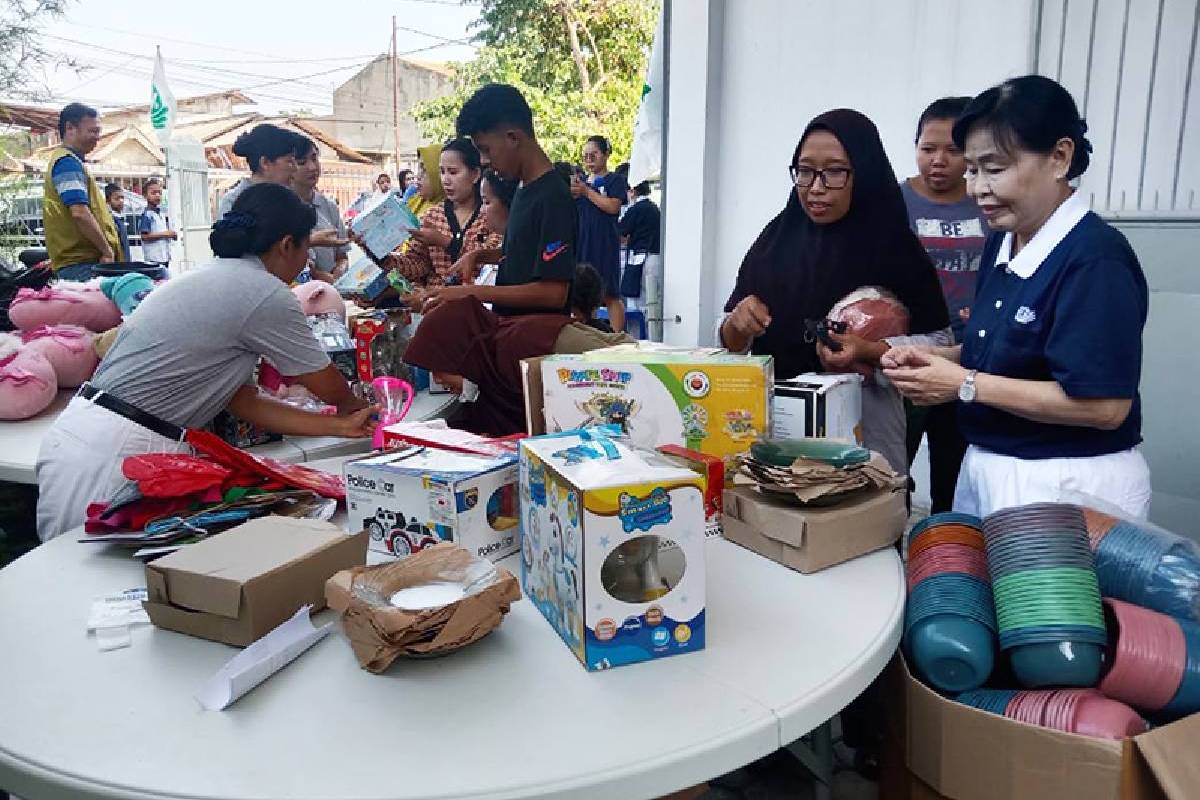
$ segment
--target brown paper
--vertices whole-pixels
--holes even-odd
[[[342,621],[344,631],[361,666],[374,673],[384,672],[398,656],[429,657],[446,654],[480,639],[498,626],[514,601],[522,597],[516,577],[501,567],[496,567],[498,580],[474,594],[445,606],[419,610],[406,610],[391,606],[387,601],[395,591],[437,580],[460,580],[479,560],[468,551],[450,543],[442,543],[397,562],[349,570],[349,592],[343,590],[341,597],[348,603]]]
[[[839,468],[823,462],[800,458],[789,467],[780,467],[758,461],[748,456],[742,459],[734,479],[735,485],[753,485],[765,493],[789,496],[803,504],[836,502],[865,490],[889,488],[895,481],[897,476],[880,454],[874,452],[870,461],[863,464]]]

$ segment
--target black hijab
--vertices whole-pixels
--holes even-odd
[[[815,224],[802,207],[795,189],[790,190],[786,207],[765,227],[744,258],[725,311],[730,313],[741,299],[754,294],[768,306],[773,320],[765,333],[753,342],[752,353],[774,355],[776,376],[781,379],[822,369],[814,344],[804,342],[804,321],[823,319],[837,301],[861,286],[881,286],[893,292],[911,313],[911,333],[928,333],[948,327],[949,316],[937,274],[927,253],[909,227],[904,200],[876,128],[868,118],[853,109],[836,109],[819,115],[807,126],[792,158],[795,165],[805,140],[816,129],[832,132],[846,150],[853,169],[853,188],[849,212],[838,222]]]

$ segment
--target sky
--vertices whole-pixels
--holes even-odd
[[[148,103],[156,44],[162,48],[168,84],[177,98],[239,88],[257,101],[261,113],[306,110],[319,114],[332,112],[332,92],[375,56],[389,52],[392,16],[396,15],[398,52],[416,60],[443,62],[470,59],[474,49],[461,42],[470,35],[466,27],[479,16],[478,5],[452,0],[354,0],[350,3],[279,3],[269,0],[166,0],[74,0],[64,17],[42,26],[42,42],[48,51],[76,60],[76,66],[58,65],[37,77],[50,94],[49,103],[56,105],[75,100],[101,106]]]

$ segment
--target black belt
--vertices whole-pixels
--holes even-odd
[[[91,401],[95,404],[108,410],[168,439],[183,442],[186,430],[142,410],[104,391],[85,383],[79,389],[78,396]]]

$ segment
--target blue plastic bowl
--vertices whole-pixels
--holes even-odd
[[[951,614],[928,617],[910,628],[908,639],[909,651],[915,666],[928,682],[942,691],[959,692],[977,688],[987,680],[993,669],[996,651],[996,641],[991,631],[975,620]]]
[[[1102,646],[1107,644],[1106,629],[1081,625],[1041,625],[1013,629],[1000,632],[999,636],[1002,650],[1030,644],[1056,643],[1062,641],[1081,642],[1094,644]]]
[[[1186,620],[1177,620],[1184,634],[1187,647],[1187,659],[1180,686],[1172,699],[1162,710],[1163,715],[1171,717],[1181,717],[1200,711],[1200,625]]]
[[[1104,648],[1100,645],[1084,642],[1059,641],[1054,642],[1020,645],[1007,651],[1013,671],[1019,683],[1027,688],[1050,687],[1092,687],[1098,682],[1102,668]]]
[[[996,689],[976,689],[964,692],[957,696],[957,702],[999,715],[1004,715],[1008,705],[1016,694],[1018,690]]]

